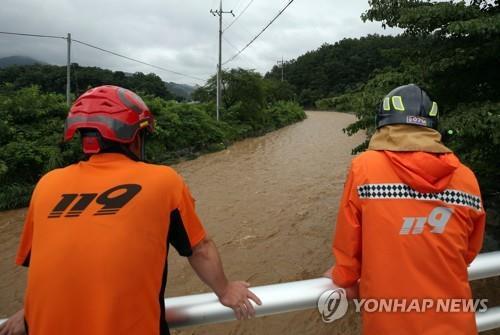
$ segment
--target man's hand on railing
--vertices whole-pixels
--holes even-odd
[[[210,238],[206,238],[193,248],[193,254],[188,258],[191,265],[201,280],[207,284],[212,289],[219,299],[222,304],[233,309],[237,320],[246,319],[255,316],[255,311],[250,301],[251,300],[261,306],[261,300],[247,288],[251,285],[242,281],[229,282],[224,273],[222,263],[218,252],[214,242]]]
[[[255,316],[255,310],[250,300],[254,301],[256,304],[261,305],[262,303],[260,299],[252,292],[249,290],[250,284],[246,282],[240,281],[236,281],[234,282],[229,282],[222,292],[219,297],[219,301],[225,306],[232,308],[238,320],[244,319],[248,319]]]
[[[26,331],[24,321],[24,309],[22,309],[16,313],[9,318],[6,322],[0,325],[0,335],[25,335]]]

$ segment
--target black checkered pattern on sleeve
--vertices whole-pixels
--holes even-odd
[[[464,206],[472,208],[476,210],[481,211],[482,208],[481,197],[461,191],[452,189],[447,189],[438,193],[424,193],[416,191],[408,185],[400,183],[386,183],[382,184],[364,184],[357,187],[359,199],[403,199],[426,200],[438,200],[453,205]]]

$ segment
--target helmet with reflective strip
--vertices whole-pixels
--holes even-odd
[[[432,101],[426,92],[418,86],[414,84],[410,84],[395,88],[385,97],[380,105],[376,118],[376,122],[377,128],[392,124],[405,124],[428,127],[436,130],[438,122],[438,108],[437,103]]]
[[[141,130],[153,131],[154,123],[154,119],[149,109],[140,97],[130,90],[116,86],[107,85],[90,89],[82,95],[75,101],[70,110],[65,123],[64,140],[68,141],[72,139],[76,131],[84,132],[90,130],[97,131],[100,136],[106,140],[123,144],[129,144],[133,142]],[[94,137],[89,137],[83,140],[83,149],[85,153],[97,153],[102,149],[99,141]]]

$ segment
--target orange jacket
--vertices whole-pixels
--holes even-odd
[[[474,175],[468,168],[461,164],[454,154],[434,154],[422,152],[367,151],[353,160],[345,187],[338,215],[333,245],[333,252],[336,262],[332,275],[334,283],[342,287],[350,287],[360,279],[360,298],[427,299],[458,298],[469,299],[471,295],[467,274],[467,268],[482,247],[485,218],[478,184]],[[477,334],[474,313],[445,313],[430,309],[426,313],[372,312],[363,312],[363,334],[426,334]]]
[[[191,255],[191,249],[205,237],[205,232],[194,210],[194,202],[187,187],[180,176],[168,167],[133,161],[122,155],[109,153],[91,156],[90,160],[52,171],[43,177],[37,185],[31,200],[17,257],[17,264],[29,265],[28,282],[25,298],[25,316],[30,335],[56,334],[61,335],[168,334],[164,311],[164,293],[167,275],[167,257],[169,244],[173,245],[183,257]]]

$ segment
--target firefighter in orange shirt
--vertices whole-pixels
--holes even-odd
[[[478,184],[473,172],[461,163],[451,150],[441,143],[441,134],[437,131],[438,107],[421,88],[412,84],[396,88],[383,99],[377,114],[377,129],[370,141],[368,149],[352,161],[339,209],[332,250],[336,265],[327,273],[337,286],[347,288],[348,296],[355,297],[358,291],[361,298],[411,300],[456,298],[461,299],[471,299],[471,293],[466,269],[481,249],[485,222],[485,216]],[[465,334],[476,334],[475,314],[471,311],[451,312],[438,311],[435,307],[421,312],[398,310],[392,312],[378,311],[370,313],[362,310],[363,334],[416,334],[420,335]]]
[[[180,255],[188,257],[190,264],[201,279],[215,291],[221,303],[233,309],[238,319],[247,318],[255,314],[251,300],[260,305],[260,300],[248,289],[249,284],[241,281],[229,282],[226,278],[216,246],[208,237],[194,209],[194,200],[182,178],[170,167],[144,163],[144,136],[153,130],[153,116],[139,96],[128,90],[114,86],[102,86],[87,91],[73,104],[65,124],[65,140],[69,141],[76,132],[80,133],[84,152],[90,156],[88,160],[49,172],[38,183],[32,196],[16,261],[20,265],[29,266],[28,281],[25,299],[25,308],[0,327],[0,334],[70,334],[74,335],[145,334],[169,334],[165,315],[164,296],[168,266],[167,258],[170,245],[174,246]]]

